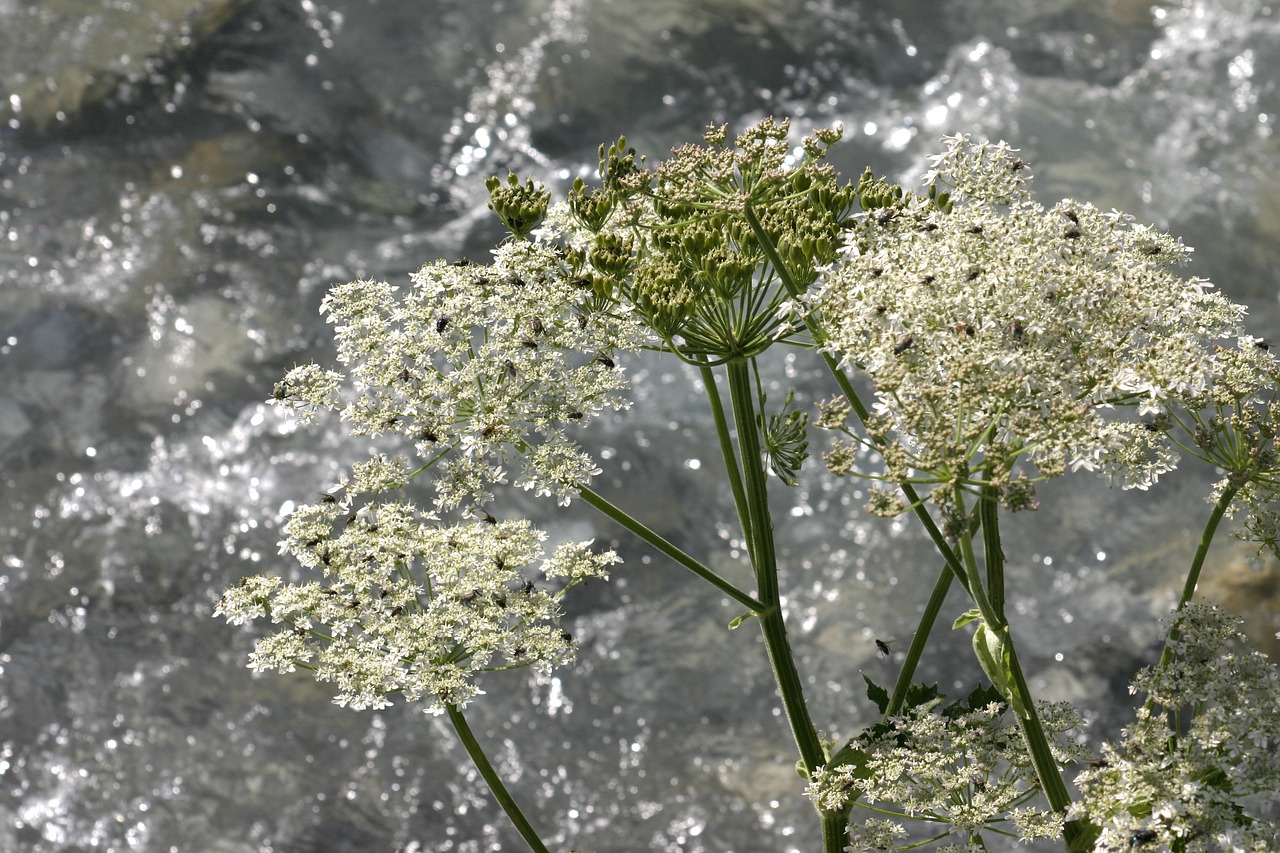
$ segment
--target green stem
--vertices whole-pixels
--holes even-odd
[[[931,633],[940,615],[952,582],[957,577],[957,573],[950,564],[944,564],[927,603],[896,681],[893,693],[883,719],[887,721],[889,717],[899,713]],[[978,520],[974,519],[969,531],[971,535],[976,532]],[[967,593],[968,587],[967,578],[961,574],[960,578]]]
[[[744,524],[744,538],[749,542],[752,538],[750,530],[745,527],[749,517],[747,510],[746,497],[739,465],[737,461],[724,408],[716,385],[714,372],[703,360],[700,369],[705,390],[715,426],[726,471],[737,511]]]
[[[803,697],[802,682],[794,663],[782,615],[772,523],[767,503],[767,487],[754,408],[754,395],[747,361],[733,361],[726,364],[745,488],[748,517],[743,525],[753,532],[747,544],[757,582],[757,596],[766,609],[758,613],[768,652],[794,738],[806,769],[811,773],[825,763],[825,755]]]
[[[849,816],[847,809],[837,811],[821,811],[822,844],[824,853],[843,853],[848,847],[849,841],[847,832]]]
[[[586,486],[581,486],[578,493],[586,502],[669,558],[689,570],[753,612],[759,614],[767,609],[766,605],[742,590],[674,545],[634,517]]]
[[[768,654],[797,747],[808,774],[826,762],[826,754],[808,713],[800,680],[786,635],[778,585],[771,519],[767,503],[767,482],[763,469],[747,362],[732,360],[727,368],[736,427],[739,438],[739,452],[735,452],[726,415],[711,368],[704,360],[700,368],[726,471],[757,581],[757,593],[768,609],[755,611],[759,616]],[[824,852],[841,853],[847,844],[847,811],[820,811]]]
[[[955,575],[950,566],[944,565],[935,583],[933,590],[917,628],[896,681],[893,693],[883,718],[886,721],[900,712],[929,638],[939,616]]]
[[[981,613],[983,619],[993,631],[1006,627],[1002,613],[997,613],[991,602],[979,571],[973,545],[972,530],[968,530],[960,538],[960,556],[966,576],[966,587],[973,602]],[[968,513],[964,498],[964,491],[958,485],[952,490],[957,514],[967,517]]]
[[[993,610],[1001,621],[1005,622],[1005,611],[1004,554],[1002,549],[998,523],[999,506],[995,488],[989,485],[983,485],[978,510],[984,545],[984,560],[986,572],[986,591]]]
[[[1030,753],[1038,778],[1052,809],[1061,814],[1071,805],[1071,800],[1034,703],[1034,700],[1022,670],[1011,634],[1007,638],[1013,687],[1021,697],[1026,709],[1025,714],[1016,714]]]
[[[445,705],[448,717],[471,759],[497,801],[533,853],[548,853],[547,849],[529,823],[510,794],[502,780],[488,760],[461,712],[455,705]]]
[[[757,595],[768,609],[759,614],[761,629],[784,709],[807,776],[812,776],[827,760],[827,754],[811,719],[787,634],[781,601],[771,517],[768,505],[767,483],[754,403],[756,395],[752,386],[750,363],[744,360],[732,360],[726,365],[746,501],[747,517],[743,519],[743,528],[751,531],[748,547],[757,581]],[[820,810],[824,853],[842,853],[848,844],[847,812]]]
[[[1211,543],[1222,520],[1229,508],[1238,490],[1237,488],[1226,488],[1223,492],[1206,523],[1198,548],[1188,572],[1186,581],[1175,611],[1181,611],[1190,601],[1196,589]],[[1176,629],[1171,629],[1156,669],[1166,668],[1172,658],[1172,645],[1180,636]],[[1146,703],[1148,710],[1154,709],[1155,703],[1149,698]]]
[[[1070,806],[1071,800],[1035,705],[1034,698],[1022,670],[1009,626],[1003,612],[1004,595],[1003,554],[998,524],[999,508],[993,492],[985,487],[977,510],[982,529],[988,588],[984,590],[972,544],[972,532],[962,538],[961,549],[970,582],[971,597],[981,612],[989,630],[1003,632],[1007,651],[1009,688],[1018,700],[1013,705],[1021,705],[1021,713],[1015,713],[1041,786],[1054,812],[1063,813]],[[958,486],[954,492],[957,510],[964,512],[963,492]],[[1069,825],[1066,829],[1069,850],[1077,835],[1077,829]]]
[[[1228,488],[1223,491],[1208,520],[1196,553],[1194,557],[1176,609],[1181,610],[1191,599],[1198,585],[1199,578],[1210,546],[1219,525],[1239,490],[1235,488]]]

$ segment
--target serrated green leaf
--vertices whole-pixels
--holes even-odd
[[[862,676],[867,686],[866,695],[877,707],[881,714],[885,713],[889,703],[889,693],[885,689],[874,682],[863,672]]]
[[[934,705],[946,697],[939,691],[937,683],[929,685],[918,683],[909,686],[904,699],[904,710]]]

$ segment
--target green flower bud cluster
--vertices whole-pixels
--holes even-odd
[[[835,261],[840,243],[841,220],[831,214],[830,210],[807,204],[789,204],[766,207],[759,212],[758,217],[764,230],[768,234],[779,257],[798,286],[804,289],[817,278],[819,269]],[[837,191],[839,195],[852,195],[847,186]]]
[[[667,255],[652,255],[643,259],[636,267],[631,285],[632,297],[639,312],[649,326],[665,339],[670,339],[683,331],[696,297],[690,285],[690,275]]]
[[[599,232],[606,224],[613,210],[614,198],[612,194],[598,188],[588,188],[583,180],[579,177],[574,180],[572,188],[568,195],[569,207],[577,221],[589,232]]]
[[[542,222],[550,201],[550,192],[544,187],[534,184],[530,178],[522,186],[514,173],[510,173],[505,184],[495,176],[486,179],[485,183],[490,195],[489,207],[516,238],[522,239]]]
[[[779,311],[793,287],[804,288],[817,277],[817,269],[837,259],[841,231],[859,205],[856,187],[840,184],[834,170],[822,161],[828,146],[839,138],[839,130],[817,132],[796,157],[789,143],[790,123],[768,119],[743,132],[729,145],[726,127],[709,128],[705,145],[684,145],[651,171],[640,169],[643,161],[624,139],[600,151],[602,188],[592,189],[576,180],[566,204],[552,208],[544,236],[560,238],[589,261],[589,274],[609,280],[608,295],[635,308],[676,354],[687,359],[707,358],[711,363],[757,355],[779,340],[796,331]],[[783,269],[777,269],[760,242],[763,237]]]
[[[789,389],[781,412],[765,417],[765,401],[760,401],[762,442],[765,457],[772,471],[785,485],[795,486],[797,482],[796,476],[808,454],[808,436],[807,431],[808,413],[793,408],[794,389]]]
[[[604,189],[610,193],[632,193],[648,186],[649,176],[641,167],[644,161],[634,147],[628,146],[626,137],[622,136],[607,148],[602,144],[599,148],[599,174],[604,184]]]
[[[901,200],[903,196],[903,190],[901,186],[889,184],[882,179],[877,179],[869,166],[860,177],[855,189],[858,202],[863,210],[870,211],[896,206]]]
[[[597,272],[607,277],[618,279],[625,277],[635,263],[634,242],[629,236],[612,232],[603,232],[595,237],[588,256],[591,264]]]

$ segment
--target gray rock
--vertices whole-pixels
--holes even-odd
[[[73,122],[82,109],[133,86],[147,85],[157,79],[162,64],[194,46],[217,30],[247,4],[249,0],[43,0],[39,3],[0,0],[0,55],[5,58],[0,73],[0,90],[8,94],[0,104],[0,121],[41,130],[56,122]]]

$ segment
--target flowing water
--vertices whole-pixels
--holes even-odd
[[[369,275],[396,281],[434,257],[481,256],[500,234],[484,207],[483,176],[512,168],[558,187],[593,168],[596,146],[621,134],[657,155],[711,123],[790,114],[802,129],[840,120],[847,130],[835,163],[914,180],[941,134],[960,131],[1009,140],[1032,164],[1040,197],[1077,196],[1170,228],[1198,249],[1193,270],[1252,306],[1250,329],[1265,336],[1278,320],[1273,250],[1280,236],[1280,161],[1272,131],[1280,111],[1280,12],[1253,0],[1054,0],[925,0],[893,3],[828,0],[338,0],[0,1],[0,305],[0,851],[478,851],[520,848],[445,724],[410,706],[353,714],[304,677],[254,676],[243,665],[254,636],[210,616],[220,591],[246,573],[294,571],[275,558],[279,523],[296,502],[313,498],[360,449],[339,431],[299,431],[262,402],[284,368],[329,353],[318,304],[328,284]],[[757,636],[724,629],[736,613],[722,598],[576,505],[566,514],[529,506],[556,535],[617,540],[628,563],[568,603],[581,661],[552,679],[494,678],[468,716],[555,851],[813,851],[818,842]],[[1087,710],[1096,736],[1123,724],[1124,684],[1159,639],[1151,617],[1168,607],[1191,552],[1208,474],[1187,470],[1146,494],[1114,493],[1093,480],[1068,480],[1042,491],[1043,510],[1008,527],[1016,629],[1036,685]],[[874,639],[905,647],[937,566],[917,528],[865,518],[856,488],[813,471],[777,505],[791,628],[818,725],[846,737],[871,719],[858,671],[892,679]],[[599,485],[678,543],[742,578],[729,500],[716,478],[698,391],[686,373],[639,358],[636,405],[593,439],[607,470]],[[1252,571],[1227,544],[1214,564],[1220,597],[1250,603],[1260,645],[1274,634],[1275,575]],[[927,659],[923,676],[951,685],[977,674],[964,641]],[[777,377],[817,387],[807,365],[777,364]]]

